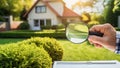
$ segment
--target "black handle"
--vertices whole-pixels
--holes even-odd
[[[103,37],[104,34],[99,32],[97,32],[89,31],[89,35],[94,35],[98,36]]]

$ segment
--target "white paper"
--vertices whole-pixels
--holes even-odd
[[[81,62],[75,61],[77,62],[73,61],[56,61],[53,66],[53,68],[120,68],[120,63],[117,61],[79,61]]]

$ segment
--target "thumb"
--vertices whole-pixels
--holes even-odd
[[[93,36],[89,36],[88,40],[92,42],[92,43],[96,43],[100,45],[103,45],[104,40],[103,37],[95,36],[91,35]]]

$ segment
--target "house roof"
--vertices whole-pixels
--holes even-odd
[[[64,5],[64,10],[62,16],[59,14],[48,2],[51,0],[42,0],[43,3],[57,15],[57,16],[65,18],[68,17],[80,17],[80,15],[79,15],[70,9],[68,8]],[[24,17],[27,17],[28,15],[37,4],[40,0],[37,0],[30,9],[29,11],[24,14]],[[63,0],[59,0],[57,1],[61,1]]]
[[[50,6],[50,4],[46,2],[44,2],[46,6],[52,10],[57,16],[61,16],[60,15],[57,11],[56,12],[52,6]]]
[[[79,15],[70,9],[65,6],[64,5],[64,10],[62,18],[63,17],[80,17],[80,15]]]

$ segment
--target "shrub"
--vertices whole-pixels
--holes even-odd
[[[88,27],[90,28],[94,25],[96,25],[101,24],[97,21],[92,21],[88,22]]]
[[[61,24],[59,25],[51,25],[41,26],[42,29],[61,29],[65,28],[65,26]]]
[[[29,44],[34,44],[39,47],[42,48],[42,47],[48,52],[52,59],[52,61],[57,61],[62,60],[63,54],[63,50],[59,43],[57,42],[58,41],[52,38],[46,38],[48,37],[43,38],[35,37],[30,39],[29,39],[19,43],[20,44],[26,44],[31,45]]]
[[[42,30],[45,29],[51,29],[52,26],[46,25],[48,26],[41,26]]]
[[[64,29],[65,27],[63,24],[59,24],[57,27],[57,29]]]
[[[20,45],[19,43],[19,45],[15,44],[10,44],[8,45],[0,46],[0,68],[51,68],[52,62],[52,61],[48,54],[44,49],[36,47],[34,44],[30,44],[34,46],[29,46],[25,44]]]
[[[57,25],[53,25],[52,28],[53,29],[57,29],[58,26]]]
[[[18,29],[25,30],[29,29],[30,27],[28,23],[26,22],[21,23],[18,27]]]
[[[0,38],[25,38],[38,37],[45,37],[58,38],[66,38],[66,37],[65,33],[41,33],[27,32],[1,32],[0,34]]]

